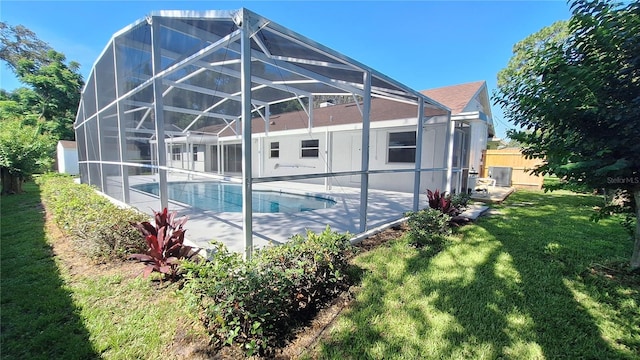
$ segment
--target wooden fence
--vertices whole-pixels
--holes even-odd
[[[543,184],[543,177],[531,175],[528,171],[541,163],[541,159],[525,159],[519,149],[503,149],[499,150],[486,150],[483,154],[483,166],[480,177],[488,177],[489,171],[489,167],[495,166],[512,168],[512,177],[511,186],[518,188],[530,188],[541,189]]]

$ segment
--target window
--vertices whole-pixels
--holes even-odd
[[[198,161],[198,150],[197,146],[193,146],[193,161]]]
[[[270,145],[270,158],[279,158],[279,142],[271,142]]]
[[[302,158],[317,158],[319,155],[319,140],[315,139],[316,140],[302,140],[301,145],[301,154]]]
[[[181,147],[172,147],[172,160],[175,161],[180,161],[181,159],[182,152],[181,151]]]
[[[388,163],[415,163],[416,147],[416,132],[414,131],[389,133],[388,150]]]

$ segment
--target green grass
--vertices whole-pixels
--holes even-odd
[[[476,224],[461,228],[457,236],[450,237],[443,250],[435,255],[409,247],[404,238],[356,257],[356,264],[367,270],[353,305],[338,318],[328,338],[322,341],[316,352],[307,356],[336,359],[492,359],[496,358],[529,359],[581,358],[598,359],[640,359],[640,279],[620,271],[631,256],[632,242],[614,219],[593,223],[588,220],[594,206],[602,202],[595,197],[564,192],[547,193],[522,191],[512,195],[504,205],[495,207],[503,214],[480,219]]]
[[[448,238],[440,252],[429,246],[420,250],[408,246],[407,239],[399,239],[356,257],[356,264],[365,270],[355,301],[337,320],[330,334],[309,357],[340,359],[421,359],[470,358],[553,359],[557,358],[640,359],[640,279],[621,271],[631,255],[632,243],[615,219],[607,219],[595,224],[589,221],[593,206],[602,204],[599,198],[565,192],[546,193],[521,191],[512,195],[504,205],[494,207],[503,214],[480,219],[477,224],[461,228],[457,235]],[[151,359],[172,357],[170,346],[176,339],[202,336],[201,327],[187,314],[174,285],[158,287],[156,283],[111,271],[73,275],[52,255],[51,244],[56,241],[46,230],[38,186],[31,183],[25,185],[26,194],[0,198],[1,259],[1,359]]]
[[[1,320],[2,326],[1,339],[2,359],[9,359],[95,358],[96,353],[89,339],[89,334],[81,318],[80,309],[76,306],[52,257],[51,248],[46,240],[43,209],[40,204],[39,189],[32,184],[25,184],[24,188],[27,194],[4,196],[0,199],[1,255],[0,263],[1,275]]]
[[[46,230],[43,210],[40,204],[40,192],[37,185],[29,183],[24,186],[26,194],[8,196],[1,199],[1,276],[2,280],[1,297],[1,349],[2,359],[156,359],[169,357],[169,347],[178,332],[182,338],[198,333],[199,329],[190,318],[175,291],[176,285],[165,285],[161,288],[147,279],[122,275],[116,272],[93,271],[87,274],[71,276],[67,270],[52,253],[50,243],[55,240]]]

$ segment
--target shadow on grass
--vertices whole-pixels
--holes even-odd
[[[43,208],[40,203],[40,191],[37,185],[30,183],[24,185],[25,194],[5,196],[1,200],[1,258],[0,262],[2,287],[1,292],[1,351],[3,359],[91,359],[100,357],[95,352],[89,339],[89,334],[84,325],[72,300],[71,293],[67,290],[54,261],[52,251],[46,240]]]
[[[604,288],[588,282],[585,286],[583,274],[594,261],[604,261],[626,255],[632,247],[622,231],[615,223],[592,224],[588,219],[590,209],[596,204],[594,198],[578,196],[525,193],[514,196],[502,209],[503,215],[479,220],[479,224],[461,228],[462,238],[449,244],[437,255],[410,249],[401,241],[389,248],[378,249],[360,258],[359,265],[371,270],[363,279],[363,288],[350,311],[346,312],[331,336],[321,347],[322,358],[370,359],[459,358],[548,358],[637,359],[639,333],[637,326],[638,290],[624,284],[606,291],[620,294],[604,299],[596,293]],[[621,327],[624,335],[605,333],[607,327]],[[610,305],[627,303],[626,313]]]

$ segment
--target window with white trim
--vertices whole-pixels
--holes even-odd
[[[198,161],[198,148],[197,146],[193,146],[193,161]]]
[[[387,162],[392,163],[414,163],[416,154],[416,131],[408,131],[406,132],[397,132],[388,134],[388,153]]]
[[[270,158],[279,158],[279,142],[271,142],[270,145]]]
[[[319,155],[319,142],[318,138],[313,140],[302,140],[301,143],[301,157],[304,158],[317,158]]]

